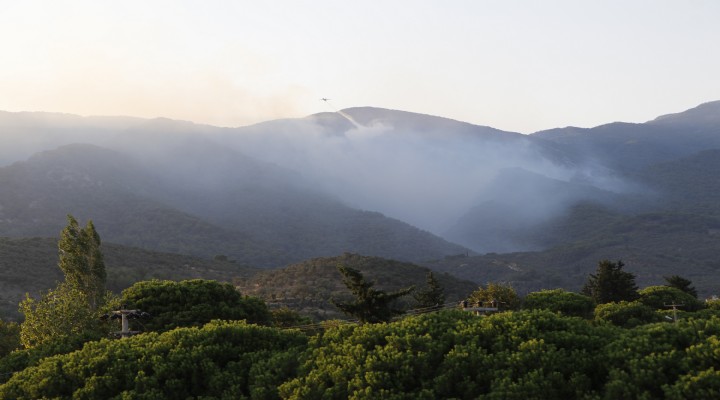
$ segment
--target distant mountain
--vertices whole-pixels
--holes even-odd
[[[410,263],[406,263],[375,257],[362,256],[357,254],[346,253],[341,256],[314,259],[271,271],[265,271],[239,281],[238,288],[242,293],[262,298],[274,306],[285,306],[319,319],[348,318],[331,303],[330,299],[346,299],[351,294],[342,282],[342,276],[336,266],[341,265],[359,270],[368,281],[375,282],[378,289],[390,291],[414,285],[419,290],[425,288],[427,274],[431,270]],[[477,288],[476,284],[467,280],[462,280],[443,273],[435,273],[435,277],[440,283],[446,295],[446,303],[453,303],[465,298]],[[402,300],[409,309],[414,307],[412,296],[408,296]]]
[[[488,186],[484,196],[478,200],[478,205],[468,210],[444,236],[450,239],[482,253],[491,252],[500,253],[543,249],[566,241],[568,237],[556,238],[549,238],[547,234],[537,232],[537,228],[565,215],[572,206],[582,203],[591,202],[595,204],[620,207],[621,195],[580,182],[553,179],[521,169],[507,169],[500,172]]]
[[[720,217],[720,148],[715,149],[702,151],[686,157],[656,164],[642,171],[638,179],[642,179],[656,193],[656,197],[662,200],[666,208],[687,213]]]
[[[137,158],[90,145],[70,145],[36,155],[27,161],[0,168],[0,236],[22,237],[33,236],[56,236],[65,224],[65,215],[71,213],[81,220],[92,219],[106,241],[154,250],[209,257],[222,253],[241,262],[264,267],[275,266],[316,256],[337,254],[347,250],[417,261],[466,251],[462,248],[399,221],[387,218],[380,214],[352,209],[326,195],[303,186],[300,178],[288,171],[238,154],[193,142],[191,147],[184,146],[166,152],[167,160]]]
[[[688,266],[687,275],[702,279],[718,272],[714,247],[719,198],[720,101],[639,124],[617,122],[586,129],[570,127],[523,135],[434,116],[368,107],[360,107],[237,128],[221,128],[165,119],[91,118],[45,113],[0,113],[0,210],[0,237],[55,236],[64,225],[64,215],[71,212],[83,221],[92,217],[105,241],[157,250],[209,257],[221,254],[246,264],[273,268],[311,258],[335,256],[346,251],[419,263],[481,281],[485,275],[461,264],[496,265],[487,260],[514,259],[520,270],[502,267],[495,278],[512,280],[525,287],[542,284],[575,285],[596,267],[597,257],[624,258],[642,270],[647,283],[658,277],[651,270],[670,271],[677,264]],[[473,257],[473,253],[508,253]]]
[[[238,231],[224,230],[197,217],[168,206],[143,194],[149,192],[158,180],[133,161],[115,152],[89,145],[68,145],[57,150],[40,153],[26,162],[20,162],[0,169],[0,184],[4,188],[0,194],[0,236],[17,237],[56,237],[65,225],[67,214],[72,214],[82,221],[92,218],[105,241],[154,250],[206,256],[217,254],[243,254],[246,262],[252,261],[261,265],[271,259],[267,254],[273,254],[273,247]]]
[[[542,232],[547,235],[556,237],[577,235],[574,240],[569,240],[562,244],[534,252],[494,253],[460,258],[450,257],[430,263],[422,264],[432,269],[445,272],[482,284],[488,282],[507,282],[522,293],[552,288],[581,289],[589,274],[595,273],[599,259],[622,260],[626,265],[625,269],[637,275],[637,282],[640,287],[665,284],[664,276],[679,275],[692,280],[702,298],[720,294],[720,263],[718,256],[718,243],[720,239],[720,219],[694,216],[690,214],[653,213],[631,216],[620,215],[595,206],[586,205],[577,207],[565,217],[545,226]]]
[[[660,116],[653,120],[648,122],[648,124],[662,126],[669,126],[681,128],[687,128],[694,129],[700,132],[704,132],[712,136],[717,135],[720,131],[720,101],[712,101],[682,112]]]
[[[706,149],[720,148],[720,123],[717,116],[720,112],[720,101],[704,104],[684,112],[660,117],[652,121],[641,124],[622,123],[618,122],[587,129],[576,128],[572,127],[538,132],[531,136],[550,141],[556,144],[574,160],[584,160],[589,164],[598,164],[620,171],[637,171],[654,164],[687,156]]]
[[[145,119],[128,117],[84,117],[68,114],[41,112],[23,112],[15,113],[0,111],[0,167],[18,161],[23,161],[36,153],[56,148],[71,143],[90,143],[98,145],[105,145],[113,141],[119,133],[136,126],[147,123]]]
[[[550,178],[565,179],[586,173],[576,170],[552,142],[537,140],[525,135],[428,115],[367,107],[313,115],[303,119],[273,121],[248,127],[216,132],[214,138],[232,148],[298,172],[322,190],[355,207],[379,212],[441,235],[468,209],[476,205],[477,198],[485,192],[485,185],[492,181],[498,172],[507,168],[522,168]]]

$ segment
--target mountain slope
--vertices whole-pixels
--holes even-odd
[[[477,200],[478,205],[468,210],[446,234],[449,239],[482,253],[489,252],[510,252],[526,250],[536,250],[557,244],[544,233],[538,232],[544,224],[564,216],[567,210],[580,203],[589,202],[600,205],[619,205],[620,195],[581,182],[565,181],[553,179],[521,169],[507,169],[501,171],[487,187],[486,194]],[[561,242],[567,238],[554,238]]]
[[[63,228],[66,214],[70,213],[82,220],[93,219],[104,240],[149,249],[208,257],[225,254],[241,262],[259,266],[276,266],[310,257],[333,255],[347,250],[408,260],[425,260],[465,251],[462,247],[455,245],[401,222],[381,215],[352,209],[333,199],[308,189],[280,168],[264,165],[247,157],[219,152],[207,153],[194,141],[192,147],[181,146],[178,154],[169,153],[169,161],[157,162],[134,158],[91,145],[71,145],[37,155],[29,160],[0,169],[0,183],[4,189],[0,194],[0,236],[54,236]],[[201,156],[189,160],[181,167],[173,168],[177,160],[195,153]]]
[[[706,149],[720,148],[720,122],[717,116],[720,112],[720,101],[704,104],[692,109],[679,113],[663,116],[643,124],[615,123],[608,124],[589,129],[574,128],[574,127],[537,132],[531,136],[554,142],[575,160],[585,160],[590,163],[596,163],[625,172],[636,172],[650,165],[687,156]]]
[[[309,260],[280,269],[261,272],[247,279],[239,280],[238,287],[241,292],[262,298],[276,306],[285,306],[313,316],[318,319],[347,318],[331,303],[331,299],[348,298],[349,292],[342,282],[342,277],[336,266],[341,265],[360,270],[367,280],[375,282],[378,289],[390,291],[414,285],[419,290],[425,287],[427,273],[431,270],[412,264],[375,257],[362,256],[357,254],[346,253],[341,256]],[[443,288],[446,295],[446,302],[451,303],[465,298],[478,287],[470,281],[455,278],[446,274],[436,273],[435,277]],[[413,308],[412,295],[403,300],[407,307]]]

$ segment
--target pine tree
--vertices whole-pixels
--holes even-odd
[[[624,263],[620,260],[615,263],[608,260],[603,260],[599,262],[596,274],[590,274],[584,287],[582,293],[591,297],[595,300],[596,304],[600,304],[623,301],[631,301],[639,299],[638,288],[635,282],[635,275],[622,270]]]
[[[403,311],[392,307],[392,303],[397,299],[410,293],[415,287],[411,287],[392,292],[387,292],[380,290],[373,289],[374,283],[366,281],[360,271],[351,268],[338,265],[337,268],[343,276],[343,282],[355,297],[355,301],[343,302],[332,299],[333,304],[346,314],[358,318],[361,323],[370,323],[387,322],[394,316],[402,314]]]
[[[417,308],[422,308],[441,307],[445,302],[445,297],[444,290],[437,279],[434,276],[432,272],[428,272],[426,276],[426,288],[416,292],[413,296],[417,303]]]
[[[696,288],[692,286],[692,282],[689,280],[677,275],[673,275],[669,277],[664,277],[667,283],[666,287],[667,286],[676,288],[697,298],[698,294]]]

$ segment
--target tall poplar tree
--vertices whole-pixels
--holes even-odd
[[[87,296],[90,306],[94,309],[101,305],[105,296],[106,274],[103,256],[100,250],[101,240],[93,225],[92,221],[88,221],[85,228],[80,228],[77,221],[72,215],[67,215],[68,225],[63,230],[58,244],[59,254],[59,261],[58,265],[65,275],[65,282],[73,288],[78,290]]]
[[[21,324],[20,339],[25,348],[31,348],[58,338],[94,331],[101,329],[98,324],[99,308],[106,302],[107,294],[105,289],[106,273],[100,246],[100,238],[91,222],[88,222],[85,228],[80,228],[74,217],[68,214],[68,225],[63,230],[58,244],[59,252],[59,260],[58,265],[65,275],[65,280],[55,288],[41,295],[41,299],[35,300],[26,293],[26,299],[20,303],[20,310],[25,316],[25,321]]]

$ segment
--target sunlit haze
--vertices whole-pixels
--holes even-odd
[[[65,112],[83,115],[123,115],[174,118],[222,126],[240,126],[277,118],[300,117],[314,113],[358,106],[373,106],[431,114],[523,133],[567,125],[589,127],[612,121],[643,122],[662,114],[680,111],[720,97],[720,54],[715,47],[720,41],[720,1],[449,1],[271,1],[6,1],[0,7],[0,110]]]

